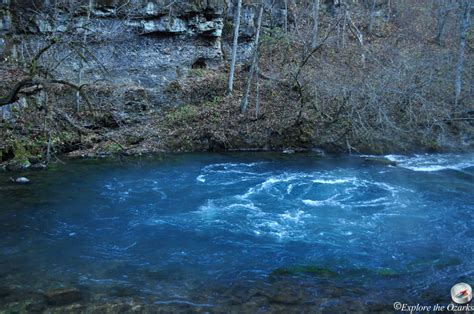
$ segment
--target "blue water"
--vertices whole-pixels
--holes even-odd
[[[449,302],[449,288],[460,280],[474,284],[474,154],[444,155],[386,156],[399,162],[397,167],[366,163],[363,156],[322,158],[308,154],[239,154],[172,155],[122,160],[78,160],[56,165],[48,171],[22,173],[32,180],[31,185],[14,185],[6,182],[11,173],[0,174],[0,278],[3,284],[44,291],[56,287],[80,287],[100,298],[109,299],[134,296],[150,302],[189,302],[209,305],[225,301],[235,287],[270,289],[282,283],[295,289],[306,289],[303,299],[334,295],[334,287],[340,290],[334,296],[380,302]],[[331,275],[316,273],[278,274],[277,269],[293,269],[300,266],[309,266],[328,271]],[[128,290],[124,297],[117,293],[117,286]]]

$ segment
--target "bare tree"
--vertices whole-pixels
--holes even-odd
[[[314,49],[318,44],[318,30],[319,18],[319,14],[320,0],[313,0],[312,12],[313,26],[312,37],[311,48]]]
[[[241,10],[242,4],[242,0],[238,0],[237,4],[237,8],[235,13],[234,16],[234,28],[233,41],[232,52],[230,70],[228,84],[228,92],[230,95],[233,91],[233,83],[234,79],[235,67],[237,55],[238,41],[239,37],[240,19]]]
[[[82,50],[82,54],[85,54],[85,47],[87,43],[88,27],[88,25],[90,22],[91,13],[93,8],[93,0],[89,0],[89,4],[86,10],[86,20],[82,27],[84,33],[82,42],[83,46]],[[82,85],[84,66],[84,62],[83,58],[80,58],[79,61],[78,81],[78,85]],[[76,95],[76,111],[79,112],[80,110],[80,106],[81,98],[79,92],[77,92]]]
[[[256,95],[255,114],[255,119],[258,119],[260,111],[260,76],[259,61],[259,57],[257,58],[256,69]]]
[[[435,42],[439,45],[443,44],[442,43],[442,34],[443,34],[446,22],[449,12],[458,7],[456,4],[452,4],[451,1],[447,0],[437,0],[436,19],[436,29]]]
[[[261,29],[262,20],[263,12],[264,8],[262,3],[259,11],[259,15],[258,18],[256,35],[254,45],[254,49],[253,58],[251,66],[248,77],[246,89],[245,93],[241,101],[240,108],[241,112],[244,113],[246,112],[248,104],[248,100],[249,96],[254,73],[258,58],[258,52],[259,40]]]
[[[371,34],[373,29],[373,25],[375,17],[375,14],[376,0],[372,0],[372,2],[370,10],[370,15],[368,29],[368,33]]]
[[[455,84],[455,101],[453,111],[454,114],[459,109],[458,106],[462,88],[462,75],[464,64],[464,59],[466,43],[466,39],[467,33],[469,29],[470,24],[470,20],[471,0],[463,0],[461,3],[460,26],[460,34],[459,55],[458,62],[456,67]]]

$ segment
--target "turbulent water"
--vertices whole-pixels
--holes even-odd
[[[365,156],[321,158],[313,155],[251,154],[193,154],[129,160],[71,161],[47,171],[25,173],[33,182],[28,185],[7,184],[9,173],[0,174],[0,277],[2,284],[42,291],[58,287],[78,287],[89,292],[90,299],[134,297],[159,304],[184,303],[210,307],[228,302],[237,294],[243,302],[252,296],[249,291],[258,287],[269,303],[282,301],[271,296],[283,285],[302,302],[322,298],[326,300],[350,299],[391,304],[396,301],[423,303],[450,301],[449,288],[461,280],[474,285],[474,154],[461,155],[449,154],[445,155],[385,156],[399,164],[394,166],[365,162]]]

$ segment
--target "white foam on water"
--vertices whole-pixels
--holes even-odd
[[[261,185],[262,188],[267,190],[271,188],[275,185],[279,183],[286,182],[303,179],[304,178],[308,176],[307,174],[299,173],[286,173],[277,176],[273,176],[269,178],[264,182]]]
[[[310,206],[314,206],[315,207],[324,205],[324,201],[320,201],[314,200],[304,199],[306,200],[302,200],[303,203]]]
[[[296,212],[291,212],[287,210],[282,214],[277,215],[282,219],[287,221],[291,221],[295,223],[303,222],[302,218],[307,218],[311,216],[307,214],[306,215],[304,211],[300,210],[294,211]]]
[[[433,165],[429,166],[406,166],[405,168],[415,171],[426,172],[431,172],[449,169],[453,169],[456,170],[457,168],[458,167],[450,166],[444,166],[436,165]]]
[[[322,184],[328,184],[332,185],[337,184],[342,184],[350,182],[352,182],[357,179],[355,178],[342,178],[338,179],[316,179],[312,180],[312,182]]]
[[[440,154],[428,154],[408,156],[398,155],[392,155],[383,156],[388,159],[397,162],[399,167],[419,172],[435,172],[445,170],[462,170],[467,168],[474,167],[474,155]]]
[[[345,207],[344,204],[341,203],[340,200],[336,200],[340,195],[341,194],[336,194],[325,200],[316,200],[304,199],[301,201],[305,204],[309,206],[317,207],[324,206],[334,206]],[[348,198],[344,199],[345,200]]]
[[[205,183],[209,185],[213,185],[226,186],[240,183],[269,175],[270,173],[266,172],[266,173],[251,169],[266,162],[257,162],[255,163],[224,163],[212,164],[204,167],[196,178],[197,182]]]
[[[254,235],[255,234],[261,235],[263,234],[275,237],[280,240],[291,237],[289,227],[276,221],[270,220],[265,220],[265,221],[254,223],[254,227],[257,230],[253,230]]]
[[[271,176],[261,183],[255,186],[248,189],[247,192],[242,195],[236,196],[242,199],[246,199],[255,194],[258,194],[262,192],[268,192],[276,188],[276,185],[282,183],[286,183],[303,179],[309,176],[308,174],[300,173],[283,173],[285,174]],[[287,194],[291,193],[294,186],[290,183],[284,190],[285,190]],[[282,191],[278,191],[279,196],[282,196]]]
[[[151,218],[153,219],[147,219],[147,220],[142,224],[152,226],[159,225],[165,225],[176,226],[177,224],[167,220],[161,219],[155,219]],[[135,223],[131,225],[133,227],[139,225],[140,225],[143,223]]]
[[[356,208],[361,207],[369,207],[388,206],[397,205],[397,202],[386,197],[381,197],[375,199],[359,202],[351,205],[351,206]]]
[[[294,187],[294,185],[293,184],[289,184],[287,188],[287,194],[290,194],[292,191]]]
[[[202,170],[203,171],[216,171],[229,170],[235,168],[243,167],[248,168],[257,166],[265,163],[267,162],[255,162],[253,163],[218,163],[205,166]]]
[[[204,183],[206,182],[205,176],[204,175],[200,175],[195,179],[198,181]]]
[[[238,209],[240,210],[244,209],[248,210],[252,212],[261,212],[261,209],[253,204],[251,201],[250,203],[246,203],[244,204],[240,203],[236,203],[229,205],[224,208],[226,210]]]
[[[197,211],[194,211],[194,213],[204,217],[213,219],[218,216],[230,216],[240,211],[246,211],[254,215],[260,215],[263,211],[251,201],[247,201],[244,203],[239,202],[235,203],[235,201],[229,204],[225,202],[228,200],[215,201],[217,200],[208,200],[206,204],[199,207]]]

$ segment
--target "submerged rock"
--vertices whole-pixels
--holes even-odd
[[[15,171],[27,169],[31,166],[31,164],[29,160],[23,160],[19,161],[12,161],[5,165],[6,170],[11,171]]]
[[[302,266],[296,266],[290,267],[278,268],[272,271],[270,275],[273,276],[291,276],[304,275],[315,276],[330,277],[337,276],[337,273],[328,268],[311,265],[304,265]]]
[[[324,150],[319,148],[313,148],[312,147],[311,152],[314,154],[320,157],[322,157],[326,156],[326,154]]]
[[[367,157],[365,158],[364,159],[364,163],[369,164],[375,164],[389,166],[396,166],[399,164],[395,161],[391,160],[381,157]]]
[[[269,297],[269,301],[272,303],[275,303],[291,305],[298,304],[303,299],[302,297],[301,290],[297,288],[298,289],[293,289],[289,287],[285,288],[280,289],[274,294]]]
[[[11,290],[9,287],[0,286],[0,298],[6,297],[10,295],[12,291]]]
[[[48,304],[53,305],[65,305],[80,301],[82,298],[82,294],[78,289],[72,288],[59,288],[61,289],[56,289],[50,290],[45,293],[45,297],[47,301]]]
[[[27,184],[31,182],[28,178],[24,177],[19,177],[17,178],[10,178],[10,181],[14,183],[21,184]]]
[[[36,163],[32,165],[31,164],[31,169],[38,170],[42,170],[47,169],[48,166],[46,164],[42,163]]]

